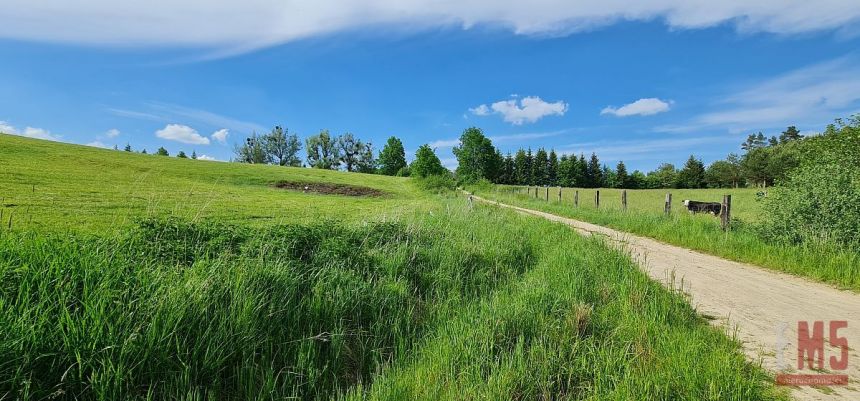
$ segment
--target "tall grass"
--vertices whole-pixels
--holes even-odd
[[[7,231],[0,234],[0,399],[229,399],[256,400],[294,398],[454,399],[615,398],[760,399],[777,397],[761,369],[747,364],[733,341],[701,321],[681,297],[648,280],[625,256],[555,225],[494,210],[452,205],[396,223],[277,225],[262,229],[216,223],[190,223],[179,220],[144,220],[128,232],[109,237]]]
[[[623,231],[654,238],[665,242],[708,253],[732,260],[749,263],[833,284],[842,288],[860,291],[860,254],[855,250],[827,243],[790,244],[765,240],[757,233],[752,224],[744,220],[733,220],[732,230],[727,233],[720,228],[718,219],[709,215],[691,215],[685,211],[675,212],[668,216],[658,212],[631,209],[626,212],[616,208],[575,207],[571,201],[559,202],[551,196],[549,201],[518,193],[505,188],[500,189],[493,187],[477,193],[480,195],[511,204],[543,211],[617,229]],[[580,202],[593,202],[593,200],[580,198]]]

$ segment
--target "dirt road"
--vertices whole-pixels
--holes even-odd
[[[494,204],[569,225],[583,234],[607,236],[611,243],[628,251],[653,280],[684,290],[690,297],[691,303],[700,314],[710,319],[712,323],[737,333],[747,355],[753,363],[759,363],[773,373],[802,374],[848,374],[848,385],[821,387],[792,387],[792,395],[798,400],[860,400],[860,357],[857,350],[860,345],[860,295],[801,278],[746,264],[731,261],[603,227],[542,212],[490,201],[473,195],[476,201]],[[811,332],[815,321],[823,321],[823,335],[825,340],[824,373],[808,369],[797,370],[798,321],[808,321]],[[847,321],[848,327],[837,330],[837,336],[847,338],[849,349],[847,370],[830,370],[830,357],[841,358],[840,349],[829,345],[831,321]],[[786,367],[779,371],[778,366]]]

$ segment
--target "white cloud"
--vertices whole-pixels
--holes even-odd
[[[215,131],[211,136],[211,138],[221,143],[226,143],[226,140],[229,134],[229,130],[227,129],[222,129]]]
[[[856,57],[845,57],[799,69],[738,90],[719,99],[710,106],[711,110],[699,115],[680,125],[658,127],[657,131],[672,132],[685,132],[709,128],[723,128],[735,133],[752,129],[756,130],[806,124],[817,125],[826,123],[837,117],[843,117],[860,111],[860,59]]]
[[[143,2],[120,2],[108,0],[53,1],[5,0],[0,21],[0,38],[23,40],[104,45],[149,46],[161,45],[190,46],[209,49],[223,55],[234,54],[298,39],[367,27],[382,26],[411,30],[450,26],[460,26],[466,29],[476,25],[492,25],[506,28],[518,34],[568,34],[609,25],[621,21],[647,21],[658,20],[674,29],[697,29],[730,22],[740,32],[767,32],[787,34],[833,29],[849,31],[860,18],[860,3],[855,0],[763,0],[759,1],[739,0],[708,1],[700,0],[644,0],[635,2],[615,0],[581,0],[494,1],[474,0],[447,1],[407,0],[319,0],[311,2],[264,0],[246,0],[240,8],[236,2],[223,0],[154,0]]]
[[[190,144],[208,145],[210,143],[210,139],[200,135],[197,131],[190,127],[178,124],[168,124],[165,128],[156,131],[155,135],[160,138]]]
[[[642,98],[632,103],[616,108],[612,106],[608,106],[601,111],[600,115],[611,114],[619,117],[623,117],[636,115],[645,116],[652,115],[668,111],[670,108],[671,101],[667,102],[661,100],[657,98]]]
[[[450,170],[454,170],[457,168],[458,164],[458,160],[455,158],[442,158],[440,161],[444,167],[445,167]]]
[[[529,96],[519,100],[514,99],[498,101],[489,106],[483,104],[474,108],[470,108],[469,111],[476,115],[483,116],[490,114],[490,109],[494,113],[502,115],[504,120],[515,125],[521,125],[526,122],[532,123],[544,117],[552,115],[564,115],[568,108],[568,106],[565,102],[561,101],[550,103],[543,101],[540,97],[534,96]]]
[[[203,154],[197,157],[198,160],[215,161],[220,161],[214,157]]]
[[[98,140],[96,140],[92,142],[86,144],[86,146],[96,147],[101,148],[108,149],[112,148],[110,146]]]
[[[485,104],[482,104],[474,108],[470,108],[469,111],[473,114],[479,116],[484,116],[489,115],[491,111],[489,107]]]
[[[111,108],[106,110],[115,115],[123,117],[152,121],[169,122],[180,120],[207,125],[214,127],[224,127],[231,130],[248,133],[253,132],[266,132],[266,128],[256,123],[239,120],[205,110],[191,108],[173,104],[158,102],[150,102],[143,104],[147,111],[140,111]]]
[[[114,138],[120,135],[121,133],[118,129],[114,128],[115,129],[109,129],[109,130],[105,132],[105,136],[109,138]]]
[[[0,132],[8,134],[46,140],[57,141],[61,141],[61,136],[52,134],[45,129],[26,126],[23,131],[22,131],[4,121],[0,121]]]

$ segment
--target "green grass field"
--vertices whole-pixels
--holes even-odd
[[[426,206],[426,200],[407,179],[363,174],[347,174],[311,169],[215,162],[121,152],[76,145],[65,145],[0,134],[0,207],[6,227],[11,216],[14,227],[61,228],[73,227],[81,230],[101,232],[127,226],[136,217],[169,215],[189,219],[216,219],[221,221],[260,225],[282,222],[310,222],[331,218],[359,221],[372,217],[383,218]],[[281,180],[356,184],[386,191],[387,195],[380,197],[354,197],[345,205],[340,196],[319,196],[274,188],[272,184]]]
[[[733,260],[750,263],[833,284],[841,288],[860,291],[860,252],[831,245],[794,245],[768,242],[761,239],[752,226],[756,223],[760,206],[754,189],[649,190],[628,190],[628,211],[622,211],[620,189],[600,189],[600,207],[595,207],[595,189],[563,189],[560,202],[557,188],[550,188],[548,202],[545,188],[539,188],[537,197],[525,188],[505,186],[478,186],[469,189],[480,195],[507,203],[544,211],[593,223],[648,237]],[[723,193],[732,195],[732,230],[727,233],[722,231],[718,217],[707,214],[692,215],[683,208],[681,200],[720,201]],[[662,212],[666,191],[673,194],[672,212],[668,217]],[[579,206],[575,208],[573,192],[579,190]]]
[[[422,192],[410,180],[346,173],[172,159],[0,136],[0,162],[4,217],[13,216],[12,228],[0,227],[0,399],[184,400],[365,399],[381,400],[622,399],[699,399],[722,400],[787,399],[761,368],[746,361],[737,343],[696,314],[683,297],[648,279],[626,255],[556,224],[489,207],[469,208],[457,194],[438,195]],[[280,180],[345,183],[385,190],[386,196],[369,198],[311,194],[272,188],[271,183]]]

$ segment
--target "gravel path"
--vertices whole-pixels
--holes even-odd
[[[860,295],[798,277],[751,265],[732,261],[589,223],[488,200],[473,195],[474,200],[492,204],[568,225],[583,234],[604,236],[613,244],[628,251],[652,279],[681,290],[689,295],[691,305],[714,324],[736,333],[747,355],[752,362],[761,364],[776,376],[780,344],[785,344],[781,365],[789,365],[779,373],[798,374],[845,374],[849,376],[847,385],[822,387],[792,387],[792,395],[798,400],[860,400],[860,355],[857,350],[860,345]],[[824,321],[823,332],[825,341],[824,372],[818,372],[807,368],[797,371],[798,321],[809,321],[811,331],[813,321]],[[837,336],[847,338],[849,349],[848,370],[829,370],[830,357],[840,358],[840,349],[829,345],[829,321],[847,321],[848,327],[837,330]]]

